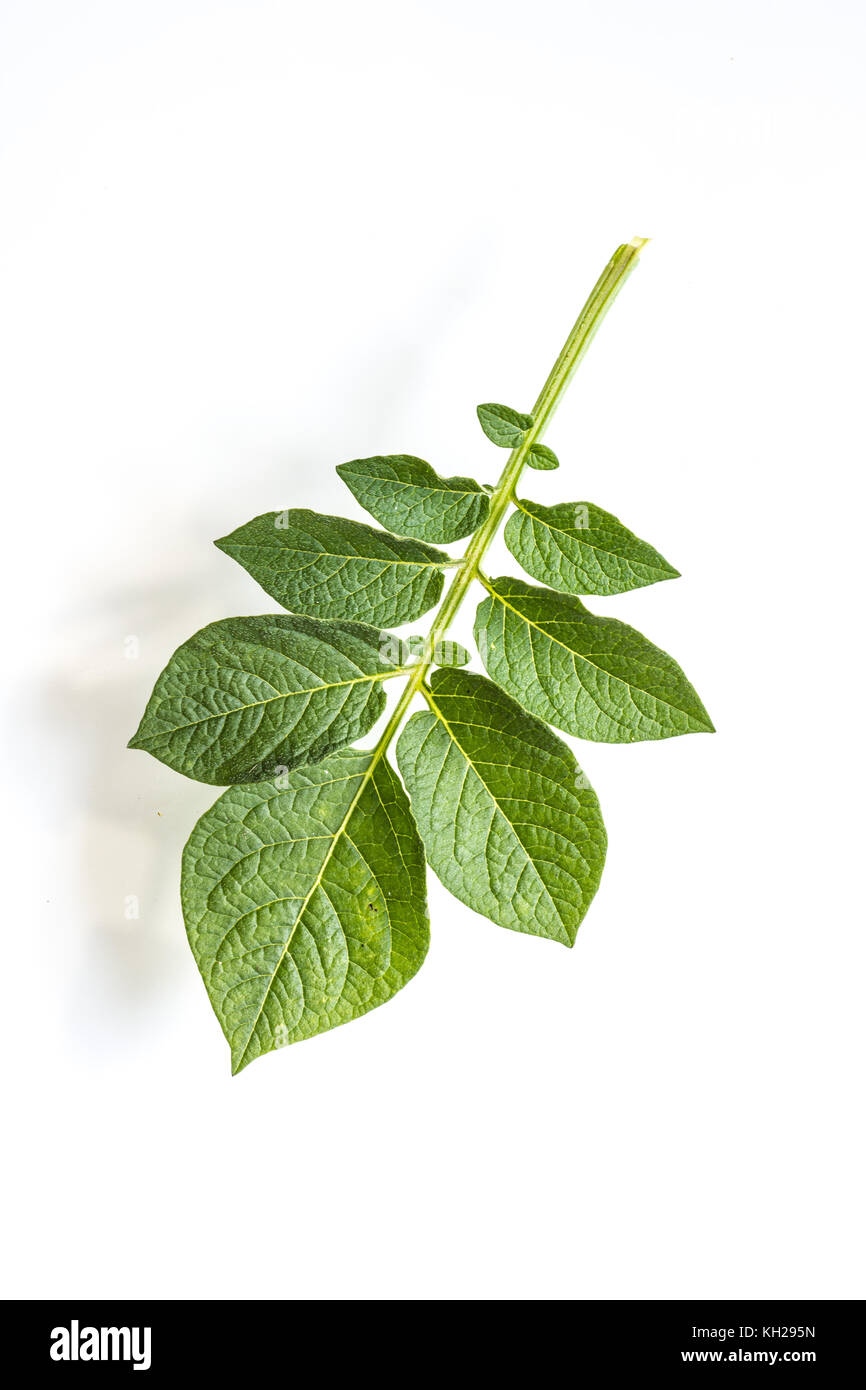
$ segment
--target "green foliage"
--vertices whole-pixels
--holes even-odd
[[[550,471],[559,468],[559,461],[553,450],[544,445],[535,444],[530,449],[527,455],[526,462],[528,466],[541,471]]]
[[[129,746],[146,750],[175,770],[203,782],[220,785],[264,780],[300,765],[314,763],[365,734],[386,707],[382,682],[405,669],[387,658],[387,634],[359,624],[331,623],[299,617],[269,615],[222,620],[203,628],[176,651],[158,679],[137,732]]]
[[[263,1054],[351,1021],[391,998],[418,971],[429,945],[424,858],[455,897],[502,927],[571,945],[601,879],[607,840],[598,800],[572,752],[547,724],[591,741],[627,743],[713,729],[702,703],[674,660],[622,622],[590,613],[576,595],[611,595],[677,576],[675,569],[610,514],[586,502],[547,507],[514,498],[522,468],[555,469],[560,461],[539,438],[601,320],[632,270],[644,243],[639,239],[618,248],[586,304],[530,415],[491,403],[477,408],[487,438],[511,451],[497,486],[489,489],[463,476],[444,477],[412,455],[377,456],[340,465],[338,471],[360,504],[388,530],[299,509],[262,514],[216,543],[290,613],[214,621],[179,647],[159,677],[131,746],[202,782],[229,786],[194,828],[183,855],[181,897],[189,942],[231,1051],[233,1073]],[[489,677],[464,669],[471,657],[445,634],[473,582],[488,590],[477,611],[474,637]],[[543,589],[516,578],[485,579],[479,565],[511,507],[504,535],[508,549]],[[399,697],[373,749],[347,747],[368,732],[385,709],[384,681],[405,676]],[[427,633],[404,638],[383,629],[413,622],[443,598]],[[471,536],[460,561],[433,547]],[[399,731],[396,754],[405,789],[386,756]],[[405,717],[418,696],[427,707]]]
[[[488,403],[477,406],[478,418],[484,432],[491,441],[498,446],[511,449],[519,445],[533,424],[532,416],[520,413],[504,405]]]
[[[278,513],[268,513],[253,519],[216,543],[219,548],[239,562],[265,590],[287,610],[329,619],[357,621],[382,626],[394,626],[414,621],[438,601],[443,587],[442,566],[449,564],[448,554],[413,540],[396,537],[363,524],[337,517],[323,516],[304,508]]]
[[[291,772],[282,788],[270,783],[234,787],[225,792],[197,824],[183,853],[182,904],[190,943],[213,1006],[231,1048],[233,1073],[274,1047],[307,1038],[358,1017],[392,997],[420,968],[429,942],[422,849],[403,788],[384,757],[344,750],[316,765]]]
[[[452,639],[439,639],[431,646],[428,638],[417,636],[411,636],[406,643],[409,654],[423,660],[431,659],[433,665],[446,666],[465,666],[471,659],[471,655],[467,649]]]
[[[567,746],[490,681],[469,671],[439,670],[432,675],[428,696],[429,711],[414,713],[398,739],[397,757],[431,866],[446,887],[465,904],[504,927],[573,945],[579,925],[599,884],[606,847],[606,835],[597,799]]]
[[[634,629],[614,619],[592,615],[577,598],[534,587],[515,577],[488,581],[489,597],[479,605],[475,628],[476,642],[489,675],[534,714],[575,736],[599,742],[632,742],[714,730],[702,703],[675,661]]]
[[[613,595],[678,576],[678,572],[652,547],[640,540],[613,515],[589,503],[561,503],[551,508],[515,498],[515,508],[505,527],[504,540],[511,553],[526,572],[540,581],[564,592],[577,595]]]
[[[466,477],[443,478],[425,461],[412,456],[394,455],[362,459],[339,465],[337,471],[361,505],[383,525],[399,535],[442,544],[453,542],[474,532],[489,512],[489,496],[481,485]]]

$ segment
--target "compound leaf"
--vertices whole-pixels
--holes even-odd
[[[533,417],[516,411],[507,406],[493,403],[486,403],[477,406],[477,415],[483,431],[492,442],[500,447],[512,449],[521,443],[525,432],[533,425]]]
[[[678,664],[631,627],[616,620],[592,615],[577,598],[530,586],[522,580],[505,577],[488,582],[490,592],[477,611],[475,634],[482,660],[490,676],[529,711],[569,733],[594,741],[625,743],[714,730],[708,714]]]
[[[579,925],[598,886],[605,857],[606,835],[597,798],[567,746],[485,677],[463,670],[447,669],[433,673],[428,696],[430,710],[414,714],[399,737],[397,757],[430,864],[443,883],[458,899],[503,927],[573,945]]]
[[[438,601],[443,587],[442,566],[451,562],[447,554],[414,540],[398,538],[364,524],[303,509],[293,509],[278,513],[264,513],[215,543],[218,547],[238,561],[272,597],[289,610],[335,620],[346,619],[387,627],[414,621]]]
[[[199,821],[183,851],[182,904],[190,944],[216,1014],[231,1048],[233,1074],[264,1053],[354,1020],[392,997],[421,967],[429,942],[423,851],[404,790],[386,759],[349,749],[288,775],[283,786],[268,783],[228,789]]]
[[[381,681],[402,669],[388,653],[400,653],[399,639],[360,624],[330,623],[300,617],[268,615],[228,619],[209,624],[178,648],[159,677],[131,747],[145,750],[177,771],[203,782],[220,785],[267,780],[302,763],[314,763],[366,733],[386,705]]]
[[[466,477],[443,478],[424,460],[412,456],[394,455],[359,459],[339,465],[336,470],[361,505],[384,526],[397,534],[428,542],[449,543],[473,533],[489,512],[489,496],[481,485]]]
[[[678,572],[656,551],[626,528],[615,516],[589,503],[562,503],[552,507],[516,499],[516,509],[509,518],[504,533],[505,544],[527,573],[556,589],[573,594],[612,595],[678,576]]]

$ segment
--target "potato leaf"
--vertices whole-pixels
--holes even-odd
[[[217,547],[237,560],[282,607],[294,612],[336,620],[347,619],[389,628],[414,621],[438,601],[443,587],[442,567],[451,562],[445,553],[414,540],[398,538],[360,523],[299,508],[261,515],[216,542]]]
[[[447,888],[464,903],[503,927],[571,945],[599,883],[606,851],[606,836],[598,800],[568,747],[489,680],[465,670],[437,670],[430,679],[429,710],[413,714],[399,738],[396,755],[431,866]]]
[[[196,824],[183,855],[181,897],[189,941],[213,1007],[231,1048],[233,1074],[264,1053],[352,1021],[390,999],[420,969],[429,943],[423,852],[404,790],[385,759],[345,750],[310,768],[295,770],[280,785],[266,784],[229,788]]]
[[[203,782],[220,785],[266,780],[303,763],[313,763],[365,734],[382,712],[386,701],[381,682],[402,670],[390,654],[402,655],[398,640],[371,627],[278,615],[220,620],[204,628],[178,648],[159,677],[139,727],[129,746],[147,751],[177,771]]]
[[[557,457],[553,450],[543,444],[533,444],[530,449],[526,461],[528,466],[541,471],[549,471],[557,469],[560,465]]]
[[[449,543],[468,535],[477,529],[489,512],[489,496],[482,486],[467,477],[443,478],[424,460],[406,454],[361,459],[339,465],[336,470],[361,505],[382,524],[397,534],[428,542]]]
[[[604,595],[617,594],[680,575],[660,554],[625,527],[615,516],[589,503],[562,503],[551,507],[516,499],[516,509],[509,518],[504,533],[505,544],[524,570],[539,581],[566,593]]]
[[[507,406],[493,403],[487,403],[477,406],[477,415],[482,428],[489,439],[498,446],[511,449],[520,444],[525,433],[533,425],[533,417],[516,411]]]
[[[591,614],[577,598],[538,588],[508,577],[488,581],[489,595],[478,608],[475,627],[476,642],[489,675],[528,710],[566,732],[594,741],[628,743],[714,729],[701,701],[676,662],[632,628],[616,620]]]

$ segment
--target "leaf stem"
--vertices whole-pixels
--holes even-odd
[[[457,571],[434,617],[427,641],[427,650],[432,653],[452,622],[473,580],[480,577],[479,566],[513,499],[514,490],[532,447],[541,438],[575,371],[582,360],[600,325],[638,261],[647,238],[635,238],[630,242],[619,246],[606,266],[579,315],[532,409],[533,424],[510,454],[498,482],[491,495],[488,516],[471,538],[462,559],[456,563]],[[433,662],[431,655],[414,668],[372,753],[365,783],[392,740],[415,694],[425,686],[427,674]]]

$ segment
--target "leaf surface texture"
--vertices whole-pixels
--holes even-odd
[[[332,623],[277,614],[224,620],[208,625],[178,648],[159,677],[131,747],[144,749],[177,771],[203,782],[219,785],[266,780],[282,769],[317,761],[366,733],[386,705],[382,681],[401,669],[382,654],[401,650],[398,642],[378,630],[358,624]]]
[[[571,734],[594,741],[628,743],[714,729],[697,694],[676,662],[634,629],[617,620],[591,614],[577,598],[534,587],[518,579],[507,577],[489,581],[491,593],[478,607],[474,634],[485,666],[490,676],[532,713]]]
[[[484,676],[457,669],[436,670],[430,681],[431,710],[414,713],[399,738],[397,757],[430,864],[443,883],[458,899],[503,927],[573,945],[579,925],[598,886],[605,856],[606,836],[597,798],[568,747]]]
[[[522,568],[534,578],[551,587],[575,595],[613,595],[678,576],[678,572],[658,552],[627,529],[615,516],[589,503],[563,503],[548,507],[528,501],[516,500],[516,509],[509,518],[504,533],[505,543]]]
[[[533,424],[533,416],[518,412],[510,407],[495,403],[484,403],[477,407],[478,418],[485,435],[497,446],[510,449],[516,447],[522,440],[526,432]]]
[[[216,1014],[231,1047],[233,1073],[276,1047],[303,1040],[355,1019],[391,998],[420,969],[429,941],[423,851],[405,793],[393,770],[384,758],[371,767],[371,754],[344,750],[315,765],[290,773],[285,788],[269,784],[230,788],[198,822],[183,853],[182,904],[190,944]]]
[[[264,513],[215,543],[219,548],[242,564],[272,597],[290,611],[335,620],[353,620],[386,628],[416,620],[439,600],[443,585],[442,565],[450,563],[448,554],[414,540],[399,538],[359,522],[294,508],[284,513]]]
[[[479,484],[466,477],[442,477],[425,461],[414,456],[394,455],[361,459],[339,465],[337,471],[361,505],[383,525],[397,534],[428,542],[449,543],[468,535],[477,529],[489,511],[489,496]]]

